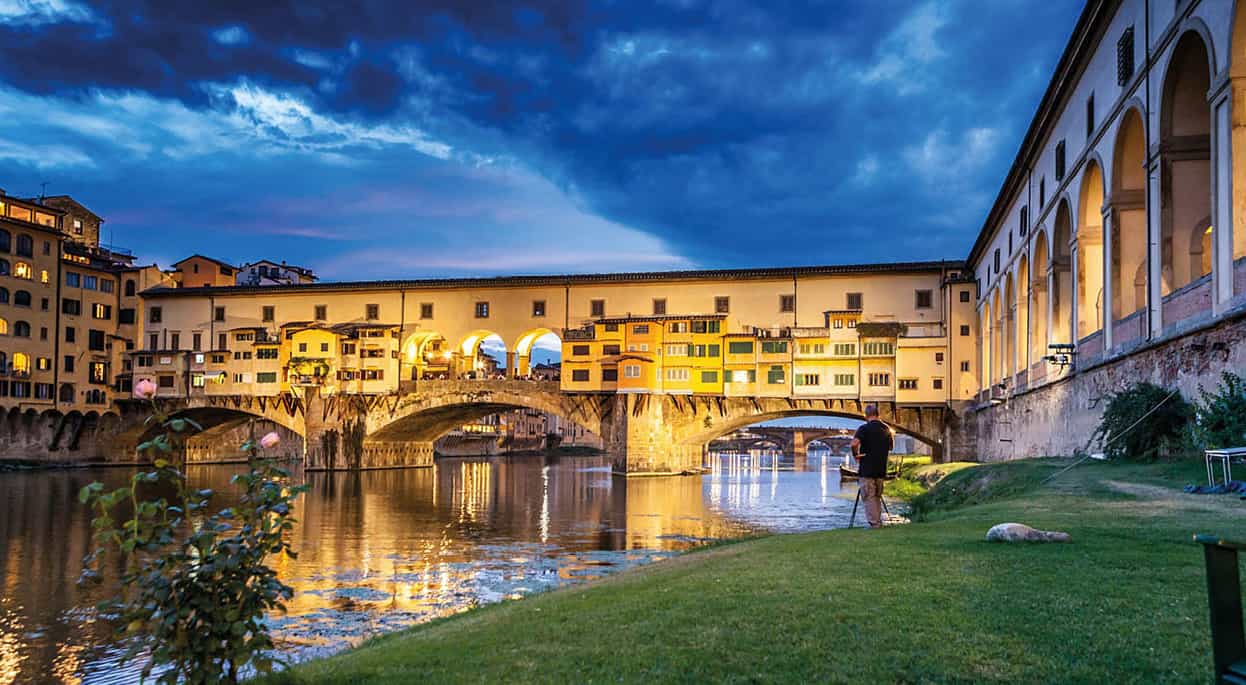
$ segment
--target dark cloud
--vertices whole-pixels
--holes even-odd
[[[601,0],[581,3],[440,2],[396,3],[117,2],[90,6],[91,17],[41,23],[0,21],[0,80],[25,92],[73,97],[99,90],[131,90],[180,101],[196,110],[230,106],[205,84],[258,84],[274,92],[294,94],[317,112],[392,127],[412,126],[463,151],[511,159],[546,176],[592,213],[659,237],[680,254],[706,265],[850,261],[963,256],[1015,150],[1076,15],[1077,1],[925,2],[746,3],[739,0],[626,2]],[[265,190],[297,195],[297,178]]]

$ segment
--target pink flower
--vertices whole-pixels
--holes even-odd
[[[133,393],[136,397],[145,399],[154,397],[157,391],[157,385],[150,380],[146,379],[142,379],[134,386]]]
[[[264,448],[272,448],[280,442],[280,436],[275,431],[265,434],[260,440],[260,446]]]

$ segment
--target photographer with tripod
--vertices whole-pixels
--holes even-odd
[[[863,500],[867,522],[871,528],[882,528],[882,497],[888,462],[888,457],[894,443],[891,429],[879,420],[879,413],[876,404],[866,405],[864,412],[867,422],[858,428],[852,442],[852,450],[859,462],[859,497]]]

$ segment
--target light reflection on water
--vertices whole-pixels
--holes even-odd
[[[763,533],[822,529],[846,525],[856,488],[840,489],[836,460],[814,456],[801,461],[758,452],[715,456],[704,477],[630,478],[612,477],[607,457],[440,459],[434,468],[326,474],[295,472],[295,479],[310,485],[298,503],[293,543],[299,558],[273,560],[282,578],[296,589],[286,615],[269,618],[286,656],[299,659],[331,652],[367,637],[498,600],[518,597],[660,559],[704,542]],[[90,607],[112,588],[82,589],[74,584],[90,544],[89,512],[76,501],[77,489],[96,479],[116,487],[129,476],[121,469],[0,474],[0,682],[106,682],[135,680],[133,670],[118,671],[107,625],[95,621]],[[231,503],[233,466],[198,466],[188,472],[194,486],[216,489],[218,507]]]

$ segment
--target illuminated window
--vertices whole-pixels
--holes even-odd
[[[8,323],[6,319],[0,318],[0,335],[8,335]]]
[[[193,373],[191,376],[191,386],[197,388],[201,388],[205,386],[205,375],[202,373]]]
[[[20,352],[13,353],[11,365],[13,373],[29,373],[30,369],[30,358],[27,354]]]
[[[41,270],[40,275],[40,282],[44,284],[49,283],[49,274],[47,270]]]
[[[35,364],[36,370],[42,371],[46,371],[51,369],[51,359],[47,357],[37,357]]]
[[[89,379],[90,383],[103,384],[107,383],[107,364],[104,362],[91,362],[89,365]]]
[[[14,266],[12,275],[17,278],[29,280],[33,279],[33,270],[30,264],[18,261]]]

